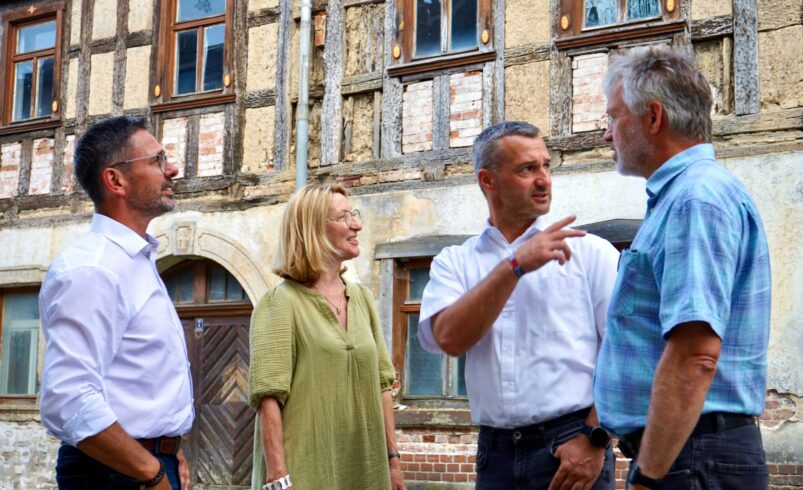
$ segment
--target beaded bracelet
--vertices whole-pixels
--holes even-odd
[[[165,474],[165,468],[163,462],[159,460],[160,467],[158,471],[155,476],[148,480],[140,481],[139,484],[146,488],[154,487],[164,478]]]

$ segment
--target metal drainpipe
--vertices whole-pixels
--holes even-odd
[[[307,167],[309,132],[309,88],[310,56],[311,46],[310,42],[311,32],[311,0],[302,0],[301,5],[299,79],[298,98],[296,118],[296,190],[300,189],[307,183]]]

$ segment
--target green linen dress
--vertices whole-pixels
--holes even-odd
[[[294,490],[374,490],[388,490],[390,482],[381,393],[391,389],[394,373],[383,338],[373,298],[365,286],[347,282],[348,312],[348,331],[342,327],[322,294],[288,278],[263,296],[254,310],[251,325],[251,360],[249,376],[250,403],[256,409],[265,396],[275,397],[282,408],[283,440],[286,462]],[[257,418],[254,441],[252,489],[257,490],[265,483],[266,473],[259,423]]]

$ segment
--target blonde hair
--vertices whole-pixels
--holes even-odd
[[[273,265],[273,272],[282,277],[292,279],[303,284],[314,283],[325,271],[325,263],[336,255],[337,251],[329,240],[326,233],[326,224],[333,194],[338,193],[348,197],[347,189],[339,184],[308,184],[291,197],[285,209],[280,229],[280,239]]]

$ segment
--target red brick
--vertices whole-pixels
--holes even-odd
[[[415,454],[414,461],[417,462],[425,462],[426,460],[426,456],[423,454]]]
[[[461,471],[464,472],[469,473],[474,472],[474,465],[472,464],[462,464],[461,467]]]
[[[466,456],[462,455],[455,455],[453,459],[455,463],[462,463],[466,462]]]
[[[434,471],[441,473],[444,473],[446,470],[446,464],[442,463],[438,463],[434,464]]]
[[[454,482],[455,480],[455,475],[450,473],[446,473],[442,475],[442,477],[443,481],[450,482]]]
[[[468,474],[464,473],[459,473],[455,475],[455,481],[460,482],[468,482]]]
[[[436,455],[427,455],[427,462],[433,463],[439,461],[439,456],[435,454]]]
[[[460,467],[460,465],[455,463],[449,463],[451,464],[447,464],[447,471],[452,472],[458,472]]]

